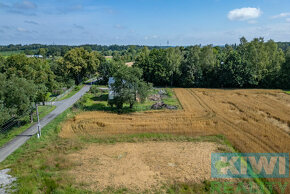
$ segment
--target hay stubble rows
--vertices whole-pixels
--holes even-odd
[[[220,134],[225,135],[238,150],[242,152],[289,152],[290,146],[290,135],[289,131],[290,121],[290,110],[289,106],[290,102],[290,96],[278,90],[237,90],[203,89],[175,89],[176,95],[181,103],[183,109],[175,111],[149,111],[141,113],[135,113],[122,115],[104,112],[85,112],[78,115],[64,124],[60,136],[62,137],[69,138],[82,136],[95,137],[117,134],[152,133],[167,133],[189,135],[215,135]]]
[[[185,89],[179,88],[174,90],[183,108],[184,109],[173,111],[164,110],[160,111],[150,111],[138,113],[125,114],[121,115],[105,112],[84,112],[67,121],[63,126],[60,136],[64,138],[77,138],[81,137],[88,138],[95,138],[121,134],[152,133],[166,133],[193,136],[218,135],[221,134],[225,136],[238,151],[247,153],[251,152],[258,153],[290,153],[290,116],[290,96],[278,90],[263,90],[255,89],[249,90],[195,89]]]

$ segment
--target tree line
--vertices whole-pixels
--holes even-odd
[[[156,86],[196,87],[225,88],[279,88],[290,89],[290,47],[285,51],[279,48],[277,43],[271,40],[266,42],[261,38],[256,38],[249,42],[244,38],[240,38],[240,45],[227,45],[224,47],[203,46],[198,45],[189,47],[178,47],[163,49],[157,49],[149,50],[145,46],[136,58],[134,66],[143,69],[143,77],[145,81],[152,83]]]
[[[43,55],[44,57],[48,57],[63,56],[70,50],[76,48],[83,48],[89,52],[93,51],[97,51],[102,53],[103,55],[108,56],[116,55],[117,57],[127,55],[127,51],[129,53],[135,52],[135,53],[139,51],[143,48],[143,46],[137,45],[108,45],[110,46],[105,45],[89,44],[75,46],[61,45],[49,45],[35,44],[23,45],[19,44],[13,45],[15,44],[9,44],[11,45],[0,46],[0,52],[11,51],[18,51],[23,53],[27,55]],[[148,46],[149,49],[160,48],[168,48],[165,46]],[[127,59],[128,61],[131,59]]]

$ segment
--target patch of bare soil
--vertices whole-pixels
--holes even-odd
[[[155,189],[159,190],[163,184],[172,184],[175,182],[190,182],[199,183],[204,180],[210,180],[211,153],[216,152],[221,145],[208,142],[201,142],[197,143],[191,142],[148,142],[144,143],[121,143],[110,145],[90,144],[87,148],[75,153],[69,155],[67,158],[77,165],[69,172],[76,180],[79,184],[93,191],[102,191],[107,188],[126,188],[135,191],[142,191]]]

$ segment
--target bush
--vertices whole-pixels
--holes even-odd
[[[100,92],[99,88],[95,85],[93,85],[92,87],[91,85],[90,92],[91,93],[95,95]]]
[[[81,86],[77,85],[79,86],[74,87],[74,91],[79,91],[81,88]]]

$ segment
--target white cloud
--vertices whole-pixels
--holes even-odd
[[[290,22],[290,18],[286,18],[286,22]]]
[[[228,19],[231,20],[236,20],[243,21],[257,18],[261,16],[262,12],[260,9],[256,8],[253,8],[249,7],[247,8],[243,8],[231,10],[228,14]]]
[[[290,12],[286,13],[281,13],[278,15],[272,16],[273,19],[286,17],[290,16]]]
[[[17,30],[19,32],[27,32],[29,31],[21,27],[18,27]]]

